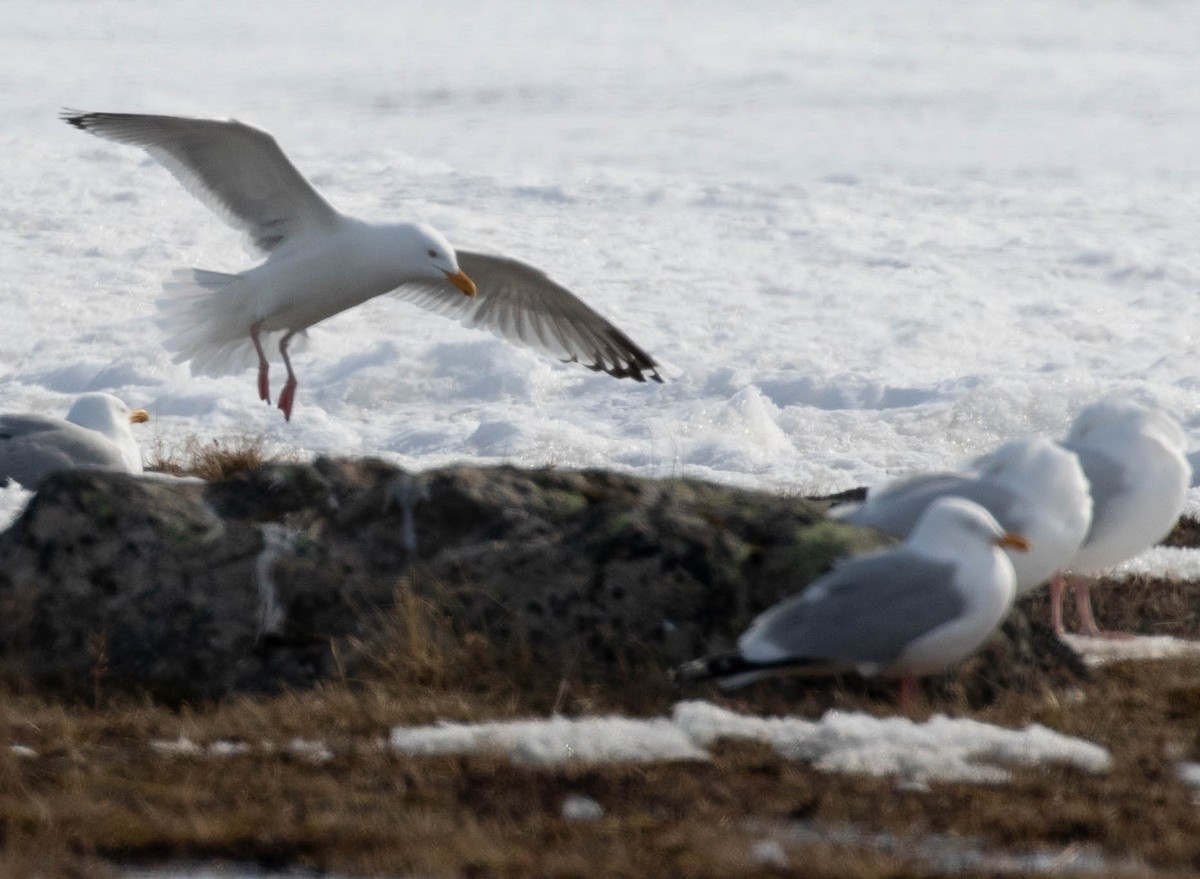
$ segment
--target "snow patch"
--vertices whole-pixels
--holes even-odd
[[[1180,580],[1193,580],[1200,579],[1200,549],[1179,547],[1155,546],[1105,572],[1104,576],[1111,579],[1124,580],[1139,576]]]
[[[1069,634],[1063,634],[1060,638],[1077,653],[1091,666],[1098,666],[1113,662],[1157,660],[1200,655],[1200,641],[1190,641],[1167,636],[1152,636],[1138,635],[1128,639],[1118,639]]]
[[[564,798],[560,811],[561,815],[565,820],[584,821],[595,821],[601,819],[605,813],[603,807],[595,800],[589,797],[577,794],[571,794]]]
[[[399,753],[422,755],[458,753],[480,753],[506,756],[518,764],[545,766],[576,763],[699,761],[708,760],[708,753],[696,745],[683,729],[668,719],[642,720],[611,716],[586,718],[551,717],[544,720],[525,720],[469,724],[445,722],[430,726],[393,728],[390,735],[390,746]]]
[[[506,756],[518,763],[536,765],[709,759],[708,749],[724,738],[765,742],[787,759],[809,762],[822,771],[882,776],[893,775],[918,782],[947,781],[990,784],[1009,780],[1013,767],[1031,767],[1046,763],[1065,764],[1090,773],[1106,773],[1112,760],[1106,750],[1096,745],[1059,734],[1036,724],[1021,730],[1008,730],[971,720],[935,716],[922,724],[903,718],[879,718],[833,711],[816,722],[795,718],[764,718],[737,714],[702,700],[677,703],[670,718],[639,720],[620,717],[527,720],[473,724],[449,723],[391,730],[390,745],[399,752],[409,754],[482,753]]]
[[[723,738],[763,741],[787,758],[809,762],[822,771],[880,776],[893,775],[918,781],[957,781],[975,783],[995,783],[1009,780],[1009,767],[1029,767],[1047,763],[1062,763],[1090,773],[1106,773],[1112,761],[1106,749],[1034,724],[1022,730],[1009,730],[968,719],[953,719],[938,714],[921,724],[899,716],[880,719],[861,714],[830,711],[820,721],[812,722],[797,718],[763,718],[740,715],[700,700],[677,703],[672,717],[700,746],[708,746]]]

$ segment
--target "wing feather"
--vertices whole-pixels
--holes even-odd
[[[169,116],[65,111],[61,117],[71,125],[106,139],[144,149],[178,179],[182,185],[226,223],[244,234],[255,249],[265,254],[287,240],[334,224],[339,215],[299,172],[268,133],[236,121],[209,120]]]
[[[488,330],[511,342],[536,349],[567,362],[578,362],[594,371],[602,371],[615,377],[662,382],[658,363],[622,331],[564,287],[556,283],[538,269],[507,257],[460,250],[457,254],[459,266],[477,284],[477,296],[469,299],[452,287],[435,281],[412,281],[395,290],[395,294],[423,308],[460,320],[463,324]]]
[[[954,585],[955,565],[934,560],[902,546],[892,550],[848,560],[798,594],[765,611],[738,641],[741,654],[750,661],[773,663],[789,660],[826,661],[852,667],[864,662],[885,666],[895,660],[912,641],[963,614],[967,604]]]
[[[10,478],[30,490],[47,474],[58,470],[78,468],[126,469],[120,448],[102,435],[67,421],[38,415],[10,414],[0,416],[0,483]]]

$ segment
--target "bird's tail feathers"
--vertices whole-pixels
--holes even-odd
[[[241,275],[193,268],[175,270],[163,284],[165,296],[156,302],[158,312],[156,323],[169,334],[164,344],[176,363],[189,362],[192,374],[229,375],[257,364],[257,355],[250,337],[250,327],[257,319],[239,282]],[[282,331],[263,331],[259,337],[269,358],[275,354],[278,339],[283,335]],[[301,350],[301,345],[290,345],[289,351]]]
[[[724,690],[736,689],[762,679],[788,674],[803,673],[817,674],[827,672],[823,664],[810,659],[794,658],[769,662],[758,662],[747,659],[738,652],[734,651],[702,658],[685,663],[669,671],[668,676],[672,683],[679,686],[713,680]]]
[[[853,524],[855,523],[859,512],[864,507],[864,503],[860,501],[849,501],[836,504],[827,511],[827,515],[829,518]]]

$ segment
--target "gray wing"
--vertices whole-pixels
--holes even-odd
[[[31,490],[45,475],[59,470],[81,468],[126,469],[120,451],[114,444],[95,432],[63,420],[34,415],[0,415],[0,481],[11,479]]]
[[[836,517],[853,524],[874,528],[901,538],[907,537],[925,510],[935,501],[942,497],[951,496],[963,497],[981,505],[1004,523],[1019,499],[1011,490],[988,480],[951,473],[933,473],[920,475],[890,484],[878,492],[870,491],[865,502],[853,509],[843,512],[833,511]]]
[[[1093,517],[1085,545],[1093,542],[1096,536],[1103,533],[1111,524],[1114,507],[1112,501],[1124,491],[1128,485],[1126,469],[1117,459],[1090,448],[1074,448],[1064,445],[1076,454],[1089,484],[1093,503]]]
[[[785,660],[808,660],[852,667],[860,663],[891,664],[913,640],[962,615],[967,603],[954,585],[955,565],[920,555],[905,547],[846,561],[796,595],[765,611],[739,640],[739,650],[747,660],[776,663]]]
[[[270,134],[238,122],[166,116],[65,111],[61,117],[71,125],[109,140],[143,148],[177,178],[187,190],[231,226],[245,234],[259,252],[268,252],[285,240],[332,224],[339,216],[289,161]]]
[[[477,295],[469,298],[442,281],[414,281],[399,287],[395,294],[419,306],[456,319],[468,326],[486,329],[515,344],[536,349],[567,362],[579,362],[590,369],[621,378],[662,382],[657,362],[612,323],[538,269],[511,258],[461,250],[457,252],[459,267],[477,284]]]

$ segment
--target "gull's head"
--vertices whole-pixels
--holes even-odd
[[[1005,531],[988,510],[971,501],[957,497],[944,497],[931,504],[921,517],[909,538],[908,543],[921,549],[930,555],[942,558],[953,558],[973,547],[1009,548],[1024,552],[1030,549],[1029,541],[1021,535]]]
[[[989,454],[976,459],[972,468],[982,478],[1006,486],[1025,498],[1027,503],[1041,507],[1056,502],[1064,502],[1073,499],[1084,502],[1090,510],[1090,487],[1076,454],[1046,437],[1028,437],[1011,440]]]
[[[447,281],[465,295],[473,298],[476,294],[476,285],[458,266],[456,252],[444,236],[431,227],[421,224],[414,224],[406,228],[404,256],[410,267],[416,267],[420,275]]]
[[[128,432],[130,424],[143,423],[150,419],[145,409],[132,409],[117,397],[104,393],[92,393],[79,397],[69,411],[66,420],[78,425],[101,433],[111,438]]]
[[[1114,448],[1123,440],[1140,436],[1154,437],[1168,447],[1181,453],[1186,449],[1187,438],[1182,428],[1176,420],[1162,411],[1144,406],[1132,400],[1119,398],[1107,398],[1086,406],[1077,416],[1064,443],[1074,448]]]
[[[142,473],[141,455],[131,428],[132,424],[144,423],[150,419],[145,409],[132,409],[115,396],[103,393],[91,393],[79,397],[69,411],[66,420],[81,427],[96,431],[117,445],[129,472]]]

